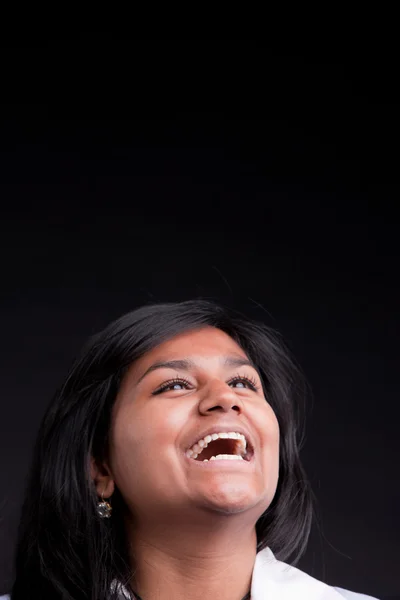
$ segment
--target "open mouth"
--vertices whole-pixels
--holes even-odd
[[[208,439],[215,436],[206,436],[205,441],[200,447],[199,443],[194,445],[193,448],[186,453],[188,457],[197,462],[211,462],[219,460],[226,460],[238,462],[248,462],[252,459],[254,452],[252,447],[242,434],[219,434],[217,439]],[[220,437],[222,435],[225,437]]]

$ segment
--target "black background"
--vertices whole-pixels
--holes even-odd
[[[279,54],[249,40],[139,40],[136,44],[90,33],[72,40],[52,40],[41,47],[7,49],[23,70],[15,69],[22,91],[2,106],[1,153],[1,377],[2,383],[0,525],[1,533],[0,590],[7,591],[12,583],[12,555],[24,482],[34,439],[44,409],[85,338],[125,312],[149,301],[183,300],[198,296],[219,300],[280,330],[305,371],[312,390],[303,460],[319,501],[323,529],[314,528],[309,547],[299,567],[328,583],[383,598],[400,595],[398,404],[399,393],[398,176],[398,104],[394,94],[395,65],[384,57],[349,50],[346,54]]]

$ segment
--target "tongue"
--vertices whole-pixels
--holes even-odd
[[[212,441],[208,444],[207,448],[203,449],[201,453],[198,456],[196,460],[203,461],[207,458],[209,460],[212,456],[216,456],[220,454],[235,454],[235,450],[237,441],[230,439],[218,439]]]

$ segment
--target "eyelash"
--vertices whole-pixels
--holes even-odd
[[[228,384],[239,382],[245,382],[249,385],[251,390],[257,392],[259,391],[259,386],[256,379],[251,376],[238,375],[228,380]],[[181,384],[189,386],[191,385],[191,382],[185,378],[175,378],[166,381],[158,388],[153,392],[153,396],[154,395],[161,393],[165,391],[170,387],[176,384]]]

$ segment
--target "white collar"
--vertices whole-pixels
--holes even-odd
[[[257,553],[252,577],[251,590],[251,600],[301,600],[343,600],[342,595],[332,587],[316,579],[297,568],[276,559],[271,549],[267,547]]]

